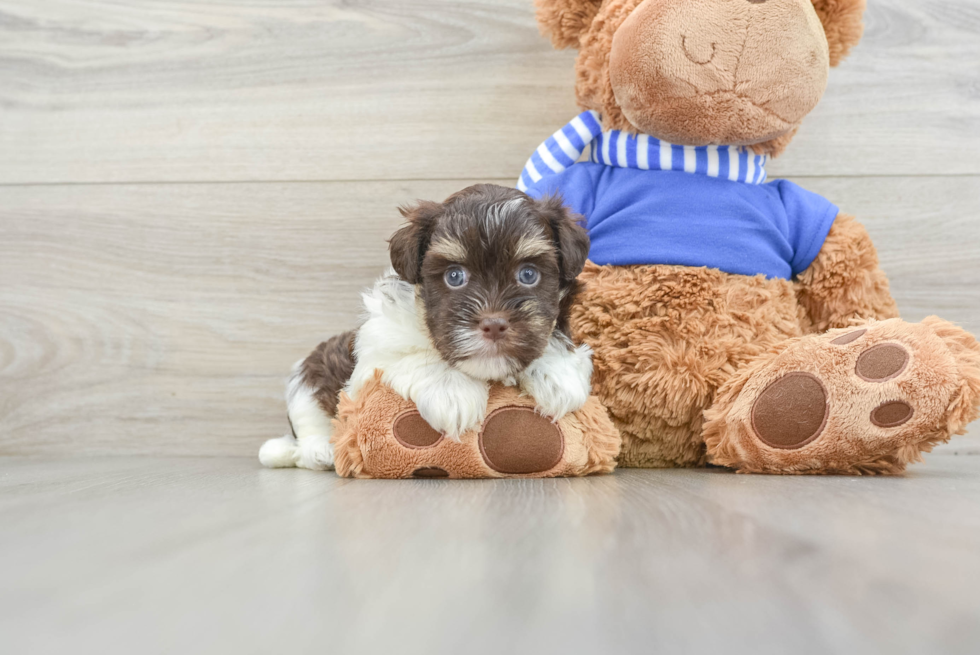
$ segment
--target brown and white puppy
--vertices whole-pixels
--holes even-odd
[[[392,270],[363,295],[367,318],[358,330],[329,339],[295,367],[287,389],[288,412],[294,434],[266,442],[259,455],[266,466],[328,469],[334,464],[329,438],[340,390],[354,397],[378,369],[392,390],[415,403],[422,417],[435,429],[455,439],[484,421],[490,381],[519,386],[536,400],[538,411],[555,419],[580,408],[589,397],[592,368],[591,353],[587,346],[574,347],[568,336],[568,312],[578,290],[577,279],[590,249],[587,234],[558,198],[534,200],[518,190],[492,185],[475,185],[453,195],[443,203],[425,202],[401,211],[408,221],[389,241]]]

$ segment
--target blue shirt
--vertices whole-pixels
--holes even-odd
[[[585,217],[591,240],[590,260],[599,265],[665,264],[715,268],[733,274],[790,279],[806,270],[818,254],[839,211],[831,202],[786,180],[754,184],[674,170],[644,170],[583,161],[528,185],[527,193],[536,198],[560,193],[568,207]]]

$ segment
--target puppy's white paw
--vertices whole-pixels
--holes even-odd
[[[487,383],[464,376],[454,376],[448,383],[431,385],[419,393],[415,399],[415,403],[421,416],[433,429],[459,442],[461,435],[480,426],[485,418],[489,392]]]
[[[305,435],[298,441],[298,454],[296,466],[312,470],[332,470],[334,466],[334,449],[330,441],[329,435]]]
[[[271,468],[287,468],[296,466],[298,457],[298,447],[296,439],[291,435],[284,435],[286,436],[267,440],[260,449],[259,454],[259,460],[265,466]]]
[[[548,375],[526,377],[523,381],[522,389],[536,400],[536,411],[555,420],[581,408],[589,398],[590,386],[581,384],[580,380],[570,379],[557,379]]]
[[[571,412],[577,411],[586,403],[591,392],[591,375],[592,371],[591,350],[585,345],[572,350],[561,344],[555,344],[547,349],[544,355],[530,365],[521,375],[520,385],[523,391],[535,399],[538,412],[556,421]]]
[[[295,467],[313,470],[330,470],[334,468],[334,450],[328,435],[307,435],[298,440],[291,435],[284,436],[266,441],[260,449],[259,460],[265,466],[271,468],[288,468]]]

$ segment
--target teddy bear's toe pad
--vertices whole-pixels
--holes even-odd
[[[397,417],[393,425],[392,431],[396,440],[405,447],[417,449],[435,446],[442,438],[441,434],[433,428],[423,419],[418,411],[408,411]]]
[[[503,407],[493,412],[487,419],[479,438],[480,450],[488,466],[495,471],[506,474],[528,474],[544,472],[553,468],[561,461],[564,449],[564,439],[558,426],[529,407]]]
[[[889,428],[901,426],[906,423],[912,418],[914,411],[910,405],[902,401],[893,401],[884,403],[875,409],[871,414],[871,422],[878,427]]]
[[[751,416],[753,429],[762,441],[771,447],[785,449],[800,448],[818,437],[826,426],[828,414],[827,392],[817,376],[804,372],[793,372],[780,378],[768,386],[754,403]]]
[[[892,343],[884,343],[870,348],[862,352],[858,357],[855,368],[856,374],[867,382],[883,382],[898,377],[905,369],[910,359],[908,351],[902,346]]]
[[[865,329],[859,329],[843,335],[832,340],[831,343],[835,345],[846,345],[855,341],[864,335],[868,331]]]
[[[446,470],[439,467],[424,467],[416,470],[412,473],[412,477],[417,478],[448,478],[450,474]]]

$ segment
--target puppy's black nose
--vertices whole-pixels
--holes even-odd
[[[482,318],[479,325],[484,337],[493,341],[497,341],[504,337],[509,327],[509,323],[506,319],[499,317]]]

